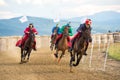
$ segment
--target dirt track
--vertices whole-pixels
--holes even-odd
[[[103,61],[96,60],[99,59],[104,60],[104,56],[99,57],[99,58],[97,56],[93,56],[93,58],[96,57],[97,59],[95,59],[93,59],[92,66],[92,68],[89,68],[89,60],[90,52],[87,57],[84,57],[84,60],[82,64],[81,62],[79,66],[74,68],[74,73],[70,73],[69,70],[69,58],[70,58],[68,53],[66,53],[65,57],[63,57],[59,65],[55,61],[54,57],[52,55],[50,50],[46,48],[47,49],[39,49],[38,51],[34,52],[32,52],[31,57],[29,62],[24,64],[19,64],[20,60],[20,54],[18,50],[15,54],[15,52],[1,52],[0,55],[0,80],[120,80],[120,61],[117,61],[109,59],[107,60],[107,64],[106,71],[99,70],[99,68],[103,68]]]

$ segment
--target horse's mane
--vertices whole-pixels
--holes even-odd
[[[28,47],[30,48],[34,40],[35,36],[32,30],[30,30],[29,36],[27,40],[25,41],[25,45],[23,46]]]

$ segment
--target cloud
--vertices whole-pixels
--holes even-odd
[[[110,0],[111,1],[113,2],[109,2],[109,0],[93,0],[92,1],[90,0],[6,0],[7,4],[11,7],[0,7],[1,10],[6,10],[10,12],[8,14],[12,15],[10,16],[18,15],[16,14],[13,15],[12,12],[20,13],[28,15],[29,13],[29,16],[43,17],[50,18],[57,18],[55,17],[61,18],[65,18],[78,17],[83,16],[90,15],[103,11],[110,10],[115,11],[119,11],[120,13],[120,0]],[[0,0],[0,5],[6,4],[4,0]],[[119,2],[116,2],[117,1]]]
[[[15,0],[15,2],[18,2],[16,3],[21,5],[22,4],[26,4],[30,3],[31,4],[33,0]]]
[[[3,19],[7,19],[19,16],[21,16],[20,12],[18,15],[18,13],[14,13],[7,11],[0,11],[0,18]]]
[[[0,0],[0,6],[6,6],[7,4],[4,0]]]
[[[16,0],[16,1],[18,4],[22,4],[22,1],[20,0]]]
[[[78,6],[71,8],[67,7],[63,9],[61,9],[61,15],[65,17],[65,18],[74,17],[78,17],[83,16],[90,15],[103,11],[116,11],[120,12],[120,5],[105,5],[107,6],[103,5],[105,6],[90,5],[81,5],[83,6]]]
[[[77,3],[77,4],[82,2],[84,1],[76,0],[77,1],[71,0],[13,0],[15,1],[19,4],[29,4],[27,3],[34,5],[50,5],[63,4],[67,4],[67,6],[70,2],[70,4]]]
[[[49,1],[45,0],[14,0],[19,4],[28,4],[37,5],[44,4],[48,3],[48,4],[54,1],[54,0],[51,1],[47,0]]]

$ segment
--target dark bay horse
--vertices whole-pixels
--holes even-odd
[[[62,38],[60,39],[56,48],[56,53],[54,54],[57,59],[58,57],[58,52],[61,51],[62,51],[62,52],[58,60],[58,64],[59,63],[61,59],[65,53],[65,52],[68,48],[68,42],[67,37],[69,36],[68,31],[68,27],[65,27],[65,28],[62,34]]]
[[[55,29],[53,34],[51,38],[51,43],[50,48],[52,51],[54,46],[55,48],[55,41],[58,35],[57,33],[57,29]]]
[[[87,40],[90,39],[91,39],[91,34],[89,30],[84,31],[86,32],[81,32],[81,37],[80,35],[78,39],[77,37],[76,39],[73,46],[73,50],[71,54],[70,65],[70,72],[72,72],[72,66],[78,66],[79,63],[81,59],[83,54],[84,54],[86,45],[87,45]],[[76,63],[73,63],[74,62]]]
[[[21,47],[21,63],[26,62],[24,61],[26,57],[26,55],[28,55],[27,62],[29,61],[30,54],[32,50],[34,43],[35,35],[32,31],[31,29],[29,35],[29,36],[27,40],[25,42],[23,47]]]

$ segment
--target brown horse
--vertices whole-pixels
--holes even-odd
[[[29,34],[29,36],[27,40],[26,39],[25,43],[23,47],[21,47],[21,63],[26,62],[25,60],[26,56],[27,55],[28,55],[27,62],[29,61],[30,54],[32,50],[34,43],[35,35],[32,31],[32,29]]]
[[[72,72],[72,66],[78,66],[79,63],[81,59],[83,54],[84,54],[86,45],[87,45],[87,40],[91,39],[91,35],[89,30],[84,31],[86,32],[81,32],[81,36],[78,37],[80,38],[76,38],[76,39],[73,46],[73,50],[71,54],[70,65],[70,72]],[[75,64],[74,64],[71,62],[75,62]],[[77,61],[76,62],[76,60],[77,60]]]
[[[58,35],[57,33],[57,29],[55,29],[52,37],[51,38],[51,42],[50,49],[53,50],[53,48],[55,45],[55,41]]]
[[[65,52],[68,48],[68,42],[67,37],[69,36],[68,31],[68,27],[65,27],[65,28],[62,34],[62,38],[60,39],[56,48],[56,53],[54,54],[57,59],[58,57],[58,52],[61,51],[62,51],[62,52],[58,60],[58,64],[59,63],[61,59],[65,53]]]

